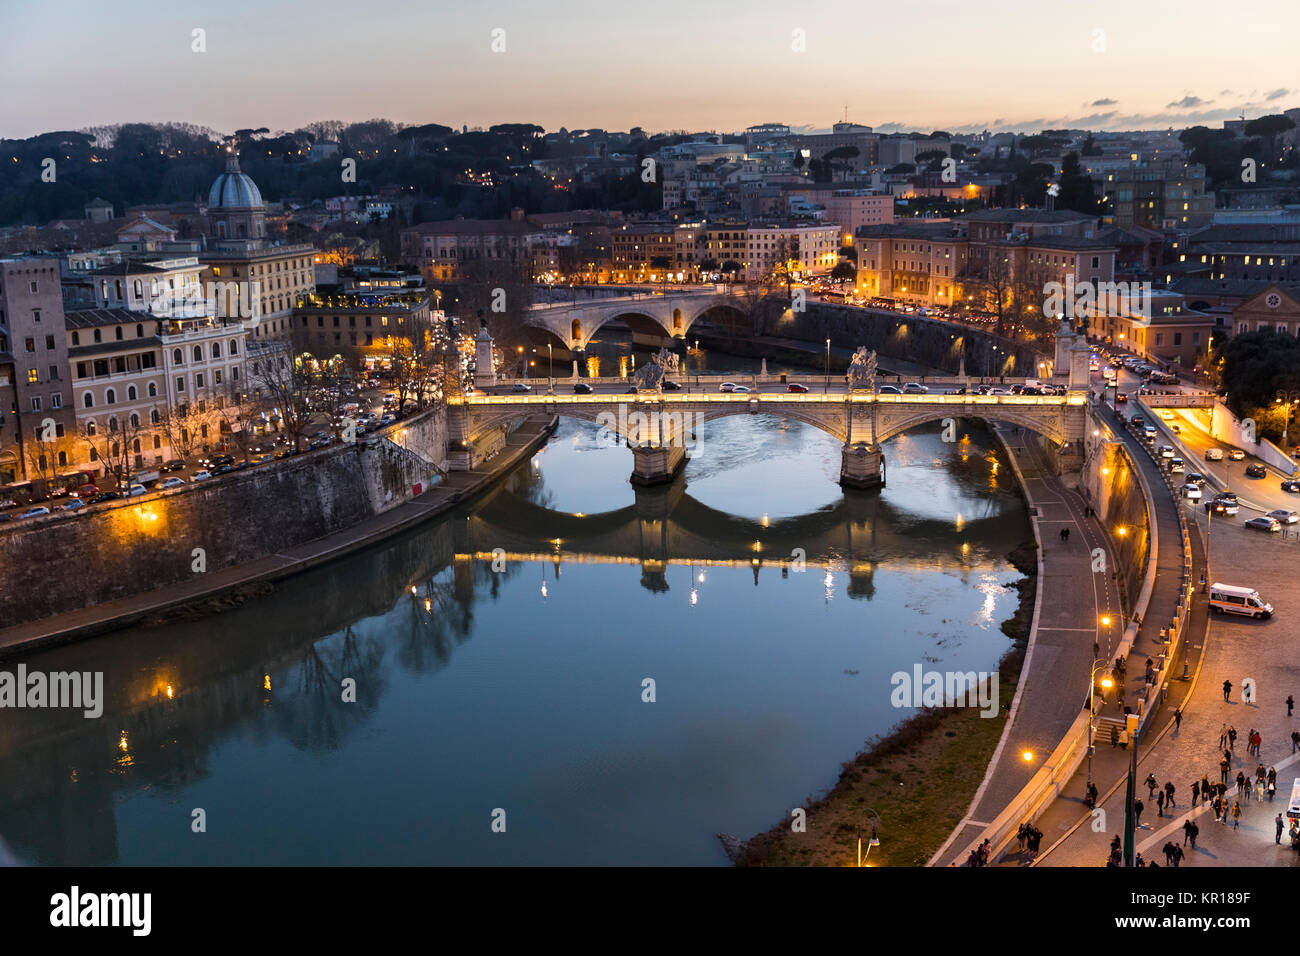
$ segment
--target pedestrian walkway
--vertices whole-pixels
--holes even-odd
[[[1105,612],[1120,615],[1119,589],[1110,575],[1092,572],[1092,551],[1098,547],[1106,551],[1108,568],[1114,566],[1113,556],[1097,517],[1085,515],[1085,503],[1077,491],[1067,488],[1046,463],[1034,435],[1000,425],[995,426],[1018,466],[1040,548],[1038,591],[1031,635],[1009,724],[965,818],[932,863],[937,866],[963,862],[965,850],[1022,790],[1085,708],[1095,641],[1107,652],[1118,642],[1117,628],[1105,635],[1098,622]],[[1067,540],[1059,534],[1063,528],[1070,532]]]
[[[462,499],[481,492],[543,444],[555,420],[547,416],[533,416],[509,436],[505,450],[476,470],[449,473],[426,493],[349,528],[254,561],[206,573],[189,581],[0,630],[0,656],[8,656],[46,646],[88,637],[131,625],[188,604],[260,582],[274,582],[348,555],[446,512]]]
[[[1090,773],[1099,790],[1100,815],[1094,816],[1083,803],[1090,769],[1087,761],[1034,823],[1044,832],[1044,845],[1034,865],[1104,866],[1113,837],[1123,832],[1127,775],[1133,754],[1112,744],[1108,733],[1098,734]],[[1144,686],[1144,661],[1150,656],[1158,671],[1165,646],[1159,631],[1173,619],[1182,584],[1183,556],[1178,510],[1182,505],[1169,494],[1158,466],[1145,448],[1130,432],[1115,430],[1151,490],[1157,528],[1156,576],[1146,615],[1139,626],[1126,671],[1125,698],[1132,706]],[[1194,593],[1189,617],[1164,695],[1153,700],[1155,711],[1139,741],[1139,782],[1154,771],[1159,786],[1175,783],[1174,805],[1167,812],[1187,807],[1190,797],[1188,773],[1160,765],[1152,767],[1147,757],[1164,739],[1187,734],[1188,721],[1176,726],[1174,710],[1187,711],[1205,649],[1208,609],[1204,595]],[[1142,819],[1148,824],[1160,818],[1161,808],[1148,795],[1147,787],[1138,787],[1144,806]],[[1116,698],[1112,698],[1101,713],[1101,725],[1123,717]],[[1192,533],[1193,568],[1204,567],[1204,552],[1200,534]],[[1002,861],[1006,866],[1023,863],[1019,854],[1011,854]]]

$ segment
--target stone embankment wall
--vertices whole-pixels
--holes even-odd
[[[195,575],[253,561],[354,526],[423,492],[445,465],[447,439],[445,410],[439,407],[349,444],[334,446],[179,489],[96,506],[86,512],[31,519],[0,529],[0,624],[13,625],[101,603],[192,579]]]
[[[1126,612],[1131,613],[1144,579],[1151,540],[1148,504],[1126,448],[1117,442],[1102,441],[1094,443],[1080,478],[1085,497],[1094,507],[1107,529],[1117,566],[1114,570],[1125,599]]]

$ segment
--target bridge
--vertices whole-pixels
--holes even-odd
[[[565,416],[599,424],[615,442],[628,445],[635,458],[631,481],[642,486],[671,482],[683,468],[699,428],[707,422],[735,415],[771,415],[803,422],[830,434],[842,443],[841,485],[860,488],[881,487],[886,481],[881,444],[896,435],[927,422],[973,418],[1009,423],[1043,434],[1056,467],[1071,467],[1082,457],[1088,394],[1076,389],[1063,396],[897,395],[851,390],[842,385],[822,393],[757,392],[753,393],[708,393],[676,392],[631,394],[541,395],[524,394],[456,396],[448,401],[449,460],[454,468],[471,468],[500,449],[513,425],[530,416]]]
[[[532,306],[525,319],[525,325],[548,332],[572,352],[584,351],[597,331],[611,320],[620,319],[636,333],[683,339],[700,316],[714,309],[725,309],[733,316],[740,314],[732,297],[714,287],[706,290],[674,291],[662,293],[644,292],[572,303],[543,303]]]

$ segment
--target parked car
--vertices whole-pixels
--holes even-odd
[[[512,392],[517,393],[524,393],[531,392],[531,386],[525,383],[515,383],[512,387]],[[387,404],[386,400],[385,404]]]
[[[927,394],[929,391],[928,387],[915,382],[903,384],[903,394]]]
[[[192,475],[191,481],[196,483],[213,477],[211,473],[206,470],[200,470]]]
[[[76,491],[71,493],[75,496],[82,498],[89,498],[99,494],[99,489],[94,483],[81,485]]]
[[[732,392],[737,393],[752,393],[753,389],[750,387],[745,385],[736,385]]]
[[[624,392],[624,394],[639,394],[639,387],[636,385],[630,385]]]
[[[147,489],[142,485],[137,483],[133,483],[128,486],[126,493],[126,497],[132,497],[141,496],[147,493]]]
[[[902,390],[896,386],[892,385],[883,385],[878,388],[877,393],[879,394],[902,395]]]
[[[1279,532],[1281,529],[1281,523],[1277,520],[1270,517],[1263,516],[1247,519],[1244,523],[1245,527],[1252,530],[1271,532]]]
[[[177,459],[166,461],[158,470],[165,472],[180,471],[186,469],[186,464],[183,460]]]
[[[291,447],[288,447],[276,452],[274,457],[277,461],[291,456],[298,453]]]
[[[13,499],[4,499],[0,501],[0,509],[13,508],[17,507],[18,503]]]
[[[734,392],[737,387],[736,383],[730,382],[723,382],[719,388],[719,392],[726,393]]]
[[[37,517],[51,514],[50,508],[43,506],[39,506],[28,509],[19,515],[19,519],[24,519]]]
[[[87,499],[87,504],[92,505],[121,499],[124,496],[120,493],[115,491],[106,491]]]
[[[1207,461],[1221,461],[1224,457],[1224,453],[1222,449],[1218,448],[1208,448],[1205,453],[1205,457]]]
[[[678,391],[682,389],[681,383],[665,380],[662,384],[662,389],[665,391]]]
[[[1294,511],[1283,509],[1279,509],[1268,512],[1267,517],[1271,518],[1285,525],[1295,524],[1300,521],[1300,513]]]
[[[157,485],[158,490],[167,490],[179,487],[184,487],[186,483],[182,478],[172,477],[164,480]]]
[[[65,504],[60,509],[66,512],[71,512],[81,510],[86,507],[86,503],[81,498],[72,498]]]
[[[1188,483],[1183,486],[1182,491],[1183,496],[1188,500],[1194,501],[1198,501],[1202,499],[1202,490],[1197,484]]]
[[[1285,492],[1295,494],[1300,494],[1300,480],[1285,480],[1280,483],[1280,489]]]
[[[1268,475],[1264,465],[1257,463],[1252,463],[1245,468],[1245,476],[1252,478],[1264,478]]]
[[[235,469],[234,465],[226,464],[214,469],[211,473],[211,477],[216,477],[233,472]]]
[[[808,390],[807,386],[797,383],[789,383],[786,390],[790,393],[807,393]]]
[[[1245,459],[1246,453],[1240,449],[1235,448],[1230,451],[1228,456],[1230,460],[1237,461]]]

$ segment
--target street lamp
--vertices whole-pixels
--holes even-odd
[[[866,812],[870,814],[874,819],[868,845],[867,853],[868,855],[871,847],[880,845],[880,841],[878,835],[878,826],[881,822],[879,815],[872,808],[867,808]],[[859,824],[857,837],[858,867],[862,867],[865,859],[862,849],[862,835],[861,824]]]
[[[548,341],[547,345],[548,353],[548,393],[553,394],[554,382],[552,352],[552,344]]]
[[[1098,668],[1105,666],[1106,662],[1096,658],[1093,663],[1090,678],[1089,707],[1090,712],[1088,729],[1087,770],[1087,792],[1091,792],[1092,778],[1092,759],[1094,750],[1095,734],[1095,728],[1094,724],[1095,714],[1094,698],[1097,672]],[[1102,687],[1107,690],[1114,686],[1114,681],[1107,675],[1101,680]]]
[[[828,336],[826,340],[826,375],[824,393],[828,393],[829,389],[829,372],[830,354],[831,340]]]
[[[1296,389],[1278,391],[1276,397],[1276,403],[1283,407],[1284,415],[1284,425],[1282,435],[1282,443],[1284,451],[1289,447],[1288,434],[1290,416],[1292,407],[1300,401],[1300,390]]]

